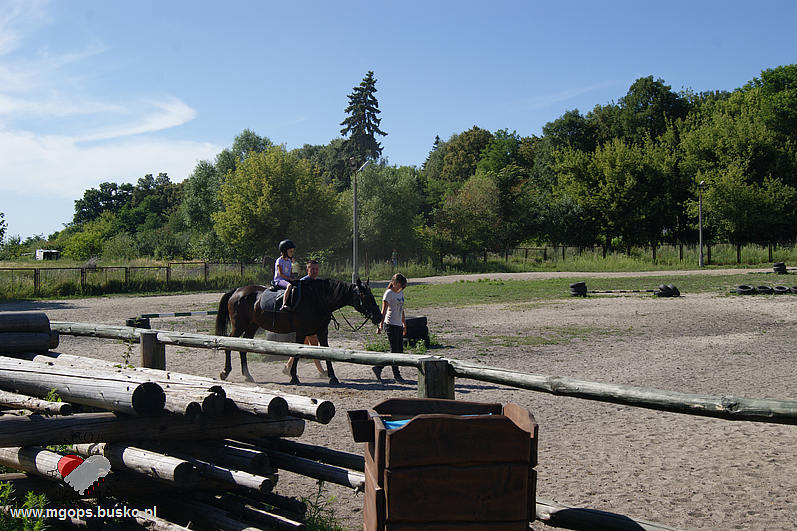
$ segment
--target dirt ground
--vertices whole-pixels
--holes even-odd
[[[784,399],[797,399],[797,296],[729,296],[687,293],[674,300],[638,295],[597,297],[435,309],[412,312],[412,284],[406,289],[407,313],[427,315],[431,333],[442,346],[429,353],[526,372],[693,393]],[[719,420],[549,395],[467,380],[457,380],[457,399],[521,404],[531,410],[539,424],[538,497],[568,504],[618,513],[683,529],[797,529],[797,426]],[[361,454],[361,444],[351,441],[345,411],[366,408],[388,397],[415,397],[417,374],[402,368],[408,384],[376,383],[369,366],[336,364],[341,387],[331,388],[307,360],[298,367],[303,386],[289,386],[280,360],[250,362],[251,372],[260,384],[334,401],[338,414],[328,426],[308,422],[302,441]],[[216,309],[221,293],[203,293],[177,296],[121,297],[0,304],[0,310],[45,311],[52,321],[90,322],[123,325],[126,318],[146,313]],[[223,364],[222,352],[167,346],[168,369],[216,378]],[[117,341],[62,336],[58,351],[119,361],[128,347]],[[341,487],[329,486],[328,495],[337,497],[332,505],[343,525],[360,530],[363,497]],[[153,328],[211,332],[213,317],[153,318]],[[299,497],[313,494],[314,481],[282,471],[276,492]],[[359,349],[375,336],[370,326],[356,334],[331,331],[330,345]],[[239,362],[234,358],[232,381],[242,381]],[[570,276],[565,274],[528,274],[515,277]],[[136,346],[132,360],[137,363],[139,354]],[[415,279],[426,283],[445,280]]]

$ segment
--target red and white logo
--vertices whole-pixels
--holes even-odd
[[[87,490],[100,480],[106,476],[111,469],[110,462],[104,456],[98,455],[93,455],[85,459],[75,455],[66,455],[60,459],[57,466],[58,472],[67,484],[81,494],[85,494]]]

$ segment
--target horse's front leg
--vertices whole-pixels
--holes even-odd
[[[228,348],[225,351],[225,365],[224,370],[220,372],[219,376],[221,380],[225,380],[231,371],[231,352]]]
[[[294,356],[294,362],[291,367],[290,372],[291,379],[289,383],[292,385],[300,385],[300,382],[297,375],[297,370],[299,362],[300,356]],[[306,336],[305,334],[300,334],[298,331],[296,334],[296,344],[303,344]]]
[[[338,379],[335,374],[332,364],[331,360],[325,360],[328,374],[329,378],[329,385],[339,385],[340,383]],[[323,331],[318,333],[319,345],[325,347],[329,347],[328,340],[328,328],[324,328]]]

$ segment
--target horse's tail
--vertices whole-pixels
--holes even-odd
[[[223,295],[220,301],[216,318],[215,333],[218,336],[225,336],[227,331],[227,323],[229,319],[228,303],[230,298],[236,290],[234,288]]]

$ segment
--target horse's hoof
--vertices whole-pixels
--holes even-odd
[[[254,378],[250,375],[246,375],[245,377],[245,381],[250,383],[254,383],[255,382]]]
[[[332,385],[339,385],[340,383],[340,381],[335,377],[333,377],[329,379],[329,384]]]
[[[229,373],[227,372],[223,372],[223,371],[219,373],[219,376],[221,380],[226,380],[227,377]]]
[[[300,385],[300,382],[298,378],[297,377],[293,377],[290,381],[289,384],[294,385]]]

